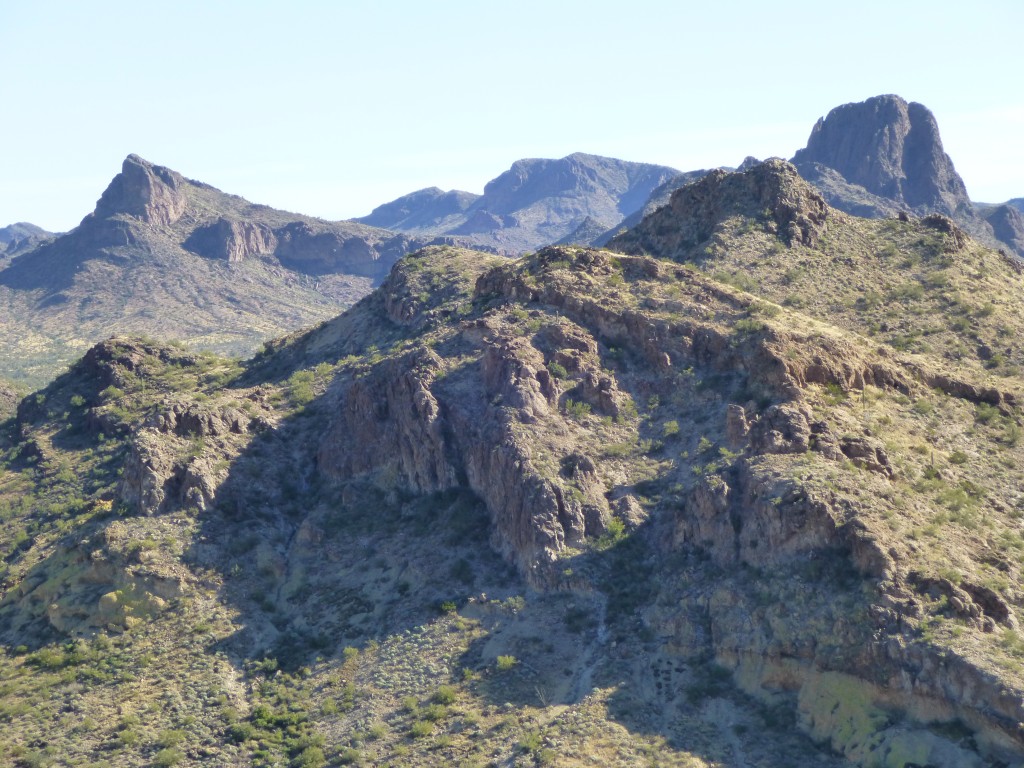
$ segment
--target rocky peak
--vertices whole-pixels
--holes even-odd
[[[120,214],[126,214],[158,226],[169,226],[179,219],[187,207],[187,197],[185,193],[186,179],[171,169],[155,165],[134,154],[130,154],[123,162],[122,170],[111,182],[98,201],[95,214],[102,218]]]
[[[952,215],[971,206],[964,183],[943,149],[936,120],[930,111],[919,103],[907,102],[897,95],[884,95],[837,107],[814,125],[806,147],[795,154],[793,161],[801,171],[813,172],[816,166],[824,166],[840,173],[848,182],[861,186],[869,192],[915,209],[925,209]]]
[[[637,227],[613,239],[608,247],[628,253],[655,253],[678,256],[709,239],[719,224],[736,214],[765,219],[765,226],[788,244],[813,245],[827,217],[827,205],[819,193],[799,176],[794,165],[779,159],[770,159],[743,172],[712,171],[703,178],[674,192],[669,203],[644,219]]]

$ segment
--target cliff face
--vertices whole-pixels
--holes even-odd
[[[932,213],[945,215],[982,241],[1024,257],[1017,231],[1003,212],[994,219],[970,201],[963,181],[943,147],[936,118],[925,106],[894,95],[884,95],[837,107],[815,124],[805,148],[797,151],[792,160],[802,176],[817,187],[830,205],[855,215],[873,217],[889,217],[903,211],[923,216]]]
[[[951,217],[970,207],[965,185],[943,149],[936,120],[926,107],[917,103],[908,103],[898,96],[888,95],[871,98],[863,102],[837,107],[815,124],[805,148],[796,153],[792,161],[800,169],[818,164],[836,170],[849,182],[860,186],[871,193],[914,209],[939,212]]]
[[[167,227],[175,223],[185,211],[188,201],[185,190],[186,180],[179,174],[169,169],[149,163],[133,153],[125,159],[121,171],[112,181],[99,200],[93,215],[99,218],[106,218],[119,214],[127,214],[153,225]]]

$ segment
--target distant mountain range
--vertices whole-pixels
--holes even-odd
[[[558,160],[521,160],[486,185],[483,195],[428,187],[380,206],[359,222],[416,235],[456,235],[476,246],[512,256],[551,243],[605,245],[615,233],[634,227],[642,218],[667,203],[674,190],[703,178],[711,169],[681,172],[668,168],[578,153]],[[894,216],[902,212],[922,216],[932,213],[947,215],[980,240],[1024,256],[1024,197],[998,205],[975,204],[969,199],[964,182],[944,150],[936,120],[926,107],[889,94],[837,107],[815,124],[806,146],[791,159],[802,176],[818,188],[830,205],[853,215],[874,218]],[[737,170],[746,170],[758,161],[749,156]]]
[[[57,236],[33,224],[25,222],[20,222],[0,228],[0,259],[8,259],[29,251]]]
[[[39,384],[98,339],[121,333],[153,335],[227,353],[249,354],[264,340],[325,320],[367,293],[403,254],[435,241],[350,222],[331,222],[257,205],[130,154],[90,214],[72,231],[58,237],[25,223],[3,229],[10,261],[0,276],[0,375]]]
[[[372,290],[401,255],[429,244],[458,245],[513,256],[551,244],[603,244],[670,202],[672,192],[707,176],[709,169],[681,172],[668,167],[576,153],[560,159],[523,159],[487,184],[482,195],[427,187],[376,207],[370,215],[351,221],[331,222],[253,204],[131,154],[82,224],[62,236],[23,222],[0,230],[0,376],[41,384],[93,342],[117,333],[146,334],[228,353],[249,353],[266,339],[325,320]],[[942,145],[936,120],[925,106],[887,95],[837,107],[815,124],[806,146],[791,161],[834,208],[868,218],[942,213],[989,246],[1024,256],[1024,197],[997,205],[973,203]],[[749,170],[758,160],[749,156],[738,169]]]
[[[665,166],[631,162],[581,153],[576,153],[557,160],[521,159],[485,186],[483,196],[461,191],[443,191],[435,187],[417,191],[380,206],[357,222],[422,236],[453,235],[479,247],[507,255],[514,255],[556,242],[589,242],[643,207],[654,191],[671,179],[679,178],[679,171]]]

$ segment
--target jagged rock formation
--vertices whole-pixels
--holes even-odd
[[[894,95],[872,97],[864,102],[839,106],[815,124],[806,147],[795,154],[792,162],[800,169],[821,165],[836,171],[851,184],[859,185],[871,193],[919,211],[935,211],[954,217],[970,206],[966,188],[949,157],[944,153],[935,118],[927,108]]]
[[[637,227],[612,239],[608,247],[635,253],[657,253],[665,257],[676,258],[707,242],[722,221],[734,215],[756,216],[765,220],[766,227],[790,245],[813,246],[824,226],[827,210],[824,200],[800,179],[795,168],[784,161],[769,160],[743,173],[731,173],[721,170],[712,171],[696,183],[689,184],[673,192],[669,204],[649,215]]]
[[[170,169],[152,164],[131,153],[123,162],[121,172],[115,177],[97,202],[96,209],[90,216],[99,219],[110,218],[119,214],[125,214],[157,226],[168,227],[175,223],[186,210],[188,199],[185,189],[187,182],[180,174]]]
[[[131,154],[88,216],[73,231],[25,251],[0,274],[0,348],[5,354],[4,374],[39,384],[94,341],[117,332],[148,334],[236,353],[250,352],[269,337],[321,321],[363,296],[403,253],[428,241],[350,222],[328,222],[252,204]]]
[[[830,205],[855,215],[886,218],[902,210],[922,215],[941,212],[984,241],[1003,244],[1024,257],[1014,230],[1001,215],[995,225],[970,202],[964,183],[943,148],[936,119],[925,106],[894,95],[884,95],[837,107],[815,124],[805,148],[798,150],[792,159],[802,176],[820,189]]]
[[[576,153],[557,160],[529,159],[517,161],[510,169],[486,184],[483,195],[456,191],[444,192],[436,188],[421,190],[378,207],[369,215],[357,220],[364,223],[422,236],[453,235],[474,246],[513,256],[555,242],[589,242],[643,206],[653,190],[679,172],[665,167]]]

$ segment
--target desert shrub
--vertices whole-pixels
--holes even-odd
[[[977,422],[984,424],[988,424],[994,420],[997,420],[1000,416],[999,410],[996,406],[985,403],[978,403],[975,412],[975,418]]]
[[[565,401],[565,413],[576,420],[581,420],[590,414],[591,410],[591,406],[587,403],[581,401],[577,401],[567,398]]]
[[[457,697],[457,692],[454,687],[446,685],[441,685],[432,697],[432,701],[437,704],[444,705],[450,705],[454,703]]]
[[[568,371],[564,366],[557,362],[553,362],[548,365],[549,372],[555,377],[559,379],[564,379],[568,377]]]
[[[319,746],[308,746],[291,762],[297,768],[322,768],[328,764],[323,751]]]
[[[179,750],[175,748],[165,748],[157,752],[153,759],[153,765],[157,768],[168,768],[177,764],[184,759],[184,754]]]
[[[428,737],[434,731],[434,724],[427,720],[417,720],[412,725],[410,729],[410,736],[415,739],[420,739]]]

